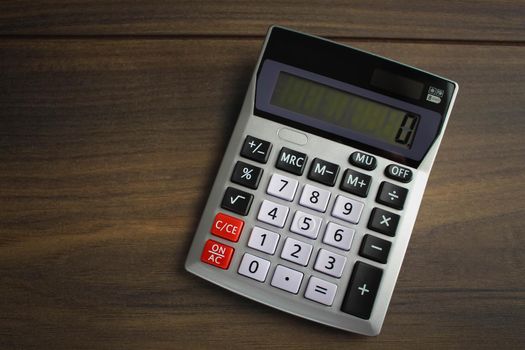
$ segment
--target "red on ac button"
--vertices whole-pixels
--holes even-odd
[[[208,240],[205,245],[201,257],[201,261],[211,265],[213,265],[223,269],[228,269],[234,252],[234,248],[220,243],[213,240]]]
[[[222,213],[218,213],[215,217],[211,230],[211,233],[219,237],[235,242],[239,240],[242,230],[244,223],[243,221],[239,219]]]

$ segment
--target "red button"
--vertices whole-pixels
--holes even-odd
[[[205,245],[201,257],[201,261],[218,267],[224,269],[228,269],[234,252],[234,248],[220,243],[213,240],[208,240]]]
[[[215,235],[226,239],[235,242],[239,240],[242,230],[244,223],[243,221],[239,219],[222,213],[218,213],[215,218],[211,229],[211,233]]]

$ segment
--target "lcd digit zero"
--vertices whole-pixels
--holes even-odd
[[[380,332],[410,238],[431,168],[437,153],[458,89],[454,82],[400,63],[320,38],[273,26],[267,36],[241,111],[200,221],[186,261],[188,271],[235,293],[300,317],[345,330],[375,336]],[[440,91],[441,99],[426,99],[424,91]]]

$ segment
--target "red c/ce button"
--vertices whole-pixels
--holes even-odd
[[[222,213],[218,213],[215,217],[211,230],[211,233],[217,236],[234,242],[238,241],[243,228],[244,222],[239,219]]]
[[[208,240],[205,245],[201,257],[201,261],[218,267],[224,269],[228,269],[234,252],[234,248],[220,243],[213,240]]]

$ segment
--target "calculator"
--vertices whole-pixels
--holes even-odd
[[[185,263],[187,271],[245,297],[297,316],[340,329],[371,336],[380,332],[410,238],[432,165],[436,156],[458,89],[457,83],[430,73],[351,47],[274,25],[269,29],[239,116],[199,223]]]

